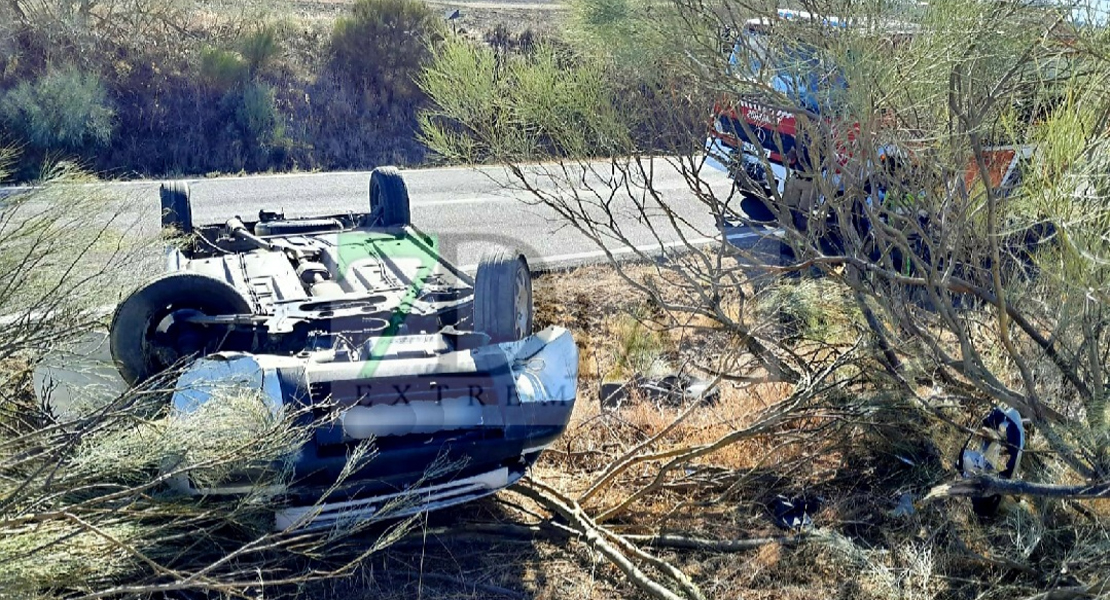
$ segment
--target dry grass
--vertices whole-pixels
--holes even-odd
[[[828,392],[802,419],[780,423],[767,434],[744,439],[675,469],[662,483],[604,524],[623,535],[681,534],[710,540],[742,540],[785,535],[773,525],[767,504],[777,493],[822,499],[811,538],[798,544],[774,542],[735,553],[656,547],[651,551],[687,573],[709,598],[839,598],[900,599],[1025,597],[1041,590],[1087,583],[1110,567],[1110,543],[1104,506],[1008,502],[995,522],[982,523],[962,500],[919,506],[911,516],[893,512],[902,494],[922,495],[931,486],[952,476],[951,462],[967,435],[928,419],[910,403],[879,389],[847,388]],[[539,460],[531,476],[572,498],[581,496],[612,462],[652,438],[652,453],[707,444],[750,425],[792,396],[792,385],[723,383],[719,400],[694,407],[680,424],[672,425],[691,405],[665,404],[638,397],[617,409],[601,407],[597,394],[602,379],[618,365],[632,331],[629,320],[651,326],[659,355],[680,366],[692,348],[709,358],[730,348],[728,334],[707,321],[663,325],[629,285],[606,266],[542,275],[535,282],[538,327],[557,322],[571,327],[581,348],[582,369],[578,401],[567,433]],[[351,576],[290,590],[270,589],[264,595],[359,600],[374,598],[577,598],[582,600],[644,597],[619,570],[580,541],[561,535],[538,504],[511,489],[489,499],[426,515],[415,531],[395,546],[365,559]],[[635,465],[581,505],[594,516],[617,504],[656,477],[661,460]],[[851,311],[830,311],[816,338],[850,330]],[[733,298],[737,309],[760,311],[761,298]],[[958,405],[949,414],[969,425],[975,415]],[[633,278],[651,275],[652,268],[629,266]],[[1048,460],[1033,458],[1033,468]]]
[[[823,499],[814,540],[794,546],[775,543],[731,553],[656,548],[652,551],[692,576],[708,598],[866,598],[871,599],[1010,598],[1069,583],[1058,572],[1071,555],[1089,557],[1110,548],[1104,513],[1088,511],[1092,521],[1061,505],[1007,502],[995,523],[979,522],[965,502],[953,501],[923,506],[910,516],[893,512],[904,492],[920,497],[931,485],[952,476],[951,460],[966,438],[963,432],[939,425],[897,398],[854,391],[867,399],[827,398],[830,414],[846,404],[856,410],[835,426],[816,418],[778,428],[776,434],[744,440],[691,463],[606,525],[622,534],[678,533],[717,540],[783,535],[770,518],[767,503],[775,494],[804,494]],[[546,522],[535,503],[510,490],[491,499],[430,515],[418,535],[370,560],[360,578],[328,590],[327,598],[489,598],[506,597],[603,599],[643,597],[614,566],[579,543],[552,533],[493,535],[491,529]],[[619,362],[629,328],[615,325],[651,313],[638,296],[610,267],[592,266],[536,279],[537,326],[561,323],[573,329],[581,351],[580,394],[568,431],[539,461],[531,476],[571,497],[580,496],[617,456],[663,432],[688,407],[661,405],[639,397],[617,409],[602,408],[597,396],[601,381]],[[718,402],[701,406],[652,445],[653,452],[708,443],[752,423],[760,413],[789,397],[793,388],[783,384],[724,384]],[[661,354],[677,365],[691,346],[704,354],[727,347],[728,339],[712,321],[697,319],[660,330]],[[582,506],[593,515],[618,502],[656,475],[659,461],[633,467]],[[820,332],[824,337],[843,338],[852,311],[827,312]],[[952,418],[969,424],[975,415],[957,406]],[[649,276],[655,269],[631,266],[627,271],[633,278]],[[1089,582],[1092,565],[1074,578]],[[1088,564],[1106,566],[1105,555]]]

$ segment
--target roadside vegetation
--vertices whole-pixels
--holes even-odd
[[[817,17],[781,22],[766,44],[816,49],[811,57],[782,68],[817,70],[838,108],[815,118],[794,97],[759,77],[740,77],[722,47],[723,32],[739,32],[748,18],[773,14],[774,7],[745,2],[641,4],[619,1],[577,5],[564,46],[546,45],[530,55],[504,56],[461,40],[445,40],[421,80],[434,105],[420,117],[428,147],[451,160],[501,162],[514,177],[511,187],[605,249],[622,249],[645,263],[613,262],[611,273],[634,300],[585,331],[582,372],[605,377],[644,364],[645,350],[717,383],[723,399],[666,409],[643,398],[638,406],[598,412],[560,458],[575,467],[547,471],[521,492],[551,515],[538,524],[569,524],[588,551],[605,558],[639,594],[657,598],[730,596],[908,598],[1094,598],[1110,593],[1105,558],[1110,490],[1110,413],[1107,409],[1106,231],[1107,63],[1105,27],[1090,25],[1094,6],[1047,6],[1041,3],[795,3]],[[797,117],[807,156],[796,166],[814,187],[824,219],[797,220],[780,191],[745,170],[735,170],[736,186],[723,192],[702,183],[708,107],[739,98]],[[959,477],[959,449],[992,437],[979,422],[995,406],[1016,408],[1030,433],[1018,478]],[[718,233],[711,222],[731,218],[745,195],[769,205],[781,230],[773,257],[721,243],[688,243],[668,252],[669,240],[702,240]],[[1020,188],[1002,190],[982,156],[990,145],[1037,144],[1036,159],[1025,164]],[[801,537],[767,537],[777,494],[817,508],[816,527]],[[704,206],[705,219],[672,209],[654,177],[663,170],[679,170]],[[904,151],[904,168],[876,170],[873,157],[892,145]],[[1004,497],[994,518],[977,517],[966,498]],[[1014,242],[1015,232],[1047,231],[1052,243]],[[749,552],[746,568],[721,570],[735,551]],[[756,45],[739,59],[766,64],[767,49]],[[824,17],[854,18],[860,27],[828,27]],[[867,202],[879,184],[896,203]],[[660,242],[654,253],[643,248],[644,233]]]
[[[40,177],[44,165],[67,159],[93,172],[114,178],[142,176],[323,169],[367,168],[383,164],[420,165],[425,159],[425,149],[416,139],[416,111],[424,104],[424,95],[413,83],[430,45],[447,32],[441,16],[418,0],[360,0],[344,15],[329,19],[279,14],[258,5],[218,5],[190,0],[17,1],[0,4],[0,143],[18,146],[21,151],[13,176],[25,180]]]
[[[22,182],[42,177],[44,166],[67,160],[108,179],[302,170],[367,169],[382,165],[420,166],[454,158],[430,155],[419,131],[418,114],[429,106],[420,76],[432,55],[454,44],[483,46],[507,62],[542,50],[553,61],[555,51],[596,46],[602,33],[597,22],[613,8],[637,15],[638,24],[621,31],[621,39],[640,38],[640,42],[613,49],[615,60],[595,67],[594,77],[614,78],[646,121],[636,135],[655,136],[650,117],[660,113],[660,78],[668,77],[670,89],[681,90],[682,72],[656,69],[653,63],[676,62],[660,50],[666,47],[644,6],[580,2],[570,11],[523,11],[521,21],[495,23],[464,10],[463,27],[421,0],[361,0],[327,9],[294,3],[273,6],[176,0],[115,1],[17,0],[0,4],[0,142],[21,148],[11,177]],[[703,107],[691,105],[690,118],[700,118]]]
[[[663,167],[681,172],[712,221],[729,216],[743,192],[780,207],[781,194],[738,172],[738,186],[720,195],[700,182],[708,107],[723,97],[748,96],[773,107],[797,108],[780,90],[730,74],[720,35],[773,8],[757,2],[574,2],[564,30],[544,39],[496,28],[478,39],[452,35],[421,6],[398,0],[362,0],[336,25],[235,18],[176,3],[151,3],[124,19],[114,3],[7,3],[0,119],[23,151],[21,177],[37,177],[44,159],[70,155],[109,173],[334,167],[434,159],[507,165],[517,191],[605,249],[622,248],[633,259],[543,276],[536,281],[537,325],[568,324],[581,347],[579,403],[567,434],[543,456],[528,479],[491,499],[389,528],[274,534],[264,530],[267,493],[233,504],[180,498],[164,484],[175,473],[213,480],[246,466],[268,465],[263,483],[282,484],[279,458],[305,433],[241,395],[228,395],[197,429],[169,419],[158,385],[100,398],[61,416],[32,398],[33,366],[98,324],[95,298],[112,298],[139,248],[114,234],[117,224],[88,227],[88,214],[105,214],[108,200],[63,185],[77,170],[51,171],[47,187],[9,201],[0,224],[1,313],[16,316],[0,322],[0,593],[20,597],[185,597],[181,590],[224,596],[645,598],[1089,599],[1110,596],[1110,330],[1106,187],[1110,70],[1104,29],[1073,26],[1073,12],[1036,3],[799,2],[815,14],[917,22],[921,26],[910,43],[892,44],[866,29],[837,32],[804,20],[785,25],[779,43],[800,39],[822,49],[850,83],[831,127],[813,124],[810,172],[831,211],[822,227],[802,227],[780,213],[784,253],[769,259],[723,243],[692,243],[664,253],[664,242],[710,238],[718,231],[670,208],[654,177]],[[960,477],[955,462],[964,443],[991,438],[979,422],[996,405],[1018,409],[1030,435],[1018,477]],[[911,147],[916,166],[883,181],[888,193],[937,218],[925,225],[910,214],[864,203],[864,181],[836,181],[827,174],[863,172],[880,144]],[[717,393],[689,398],[634,390],[618,408],[600,403],[602,383],[675,372],[705,378]],[[1040,150],[1021,187],[1004,198],[977,157],[991,143],[1032,143]],[[1026,255],[1000,242],[1009,234],[1046,221],[1057,227],[1054,246]],[[641,231],[621,229],[630,214],[654,225],[661,256],[643,250]],[[852,232],[861,213],[880,226],[829,248],[827,228]],[[994,516],[976,515],[968,498],[1002,496]],[[806,506],[796,522],[783,521],[784,502]],[[396,61],[366,59],[401,48]],[[382,31],[405,36],[386,45]]]

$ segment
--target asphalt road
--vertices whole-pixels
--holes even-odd
[[[604,253],[594,242],[572,228],[551,207],[536,203],[535,195],[513,188],[513,182],[503,167],[452,167],[403,170],[411,199],[413,224],[423,231],[439,236],[443,257],[464,268],[475,266],[483,252],[494,245],[515,247],[525,253],[533,267],[563,266],[604,260]],[[220,223],[234,216],[255,217],[260,209],[280,209],[290,216],[306,216],[368,210],[368,171],[189,179],[195,223]],[[657,159],[651,186],[660,199],[687,222],[676,228],[664,217],[657,201],[632,188],[647,208],[646,219],[625,190],[610,203],[615,222],[633,245],[647,252],[660,252],[682,243],[679,232],[688,239],[706,240],[718,234],[708,208],[694,196],[685,177],[667,161]],[[563,173],[554,166],[536,167],[532,183],[557,198],[581,198],[600,206],[596,191],[607,197],[612,186],[603,179],[612,176],[609,165],[598,165],[595,172],[574,172],[570,188]],[[122,196],[143,234],[154,234],[159,229],[158,181],[140,181],[102,184]],[[731,184],[722,174],[705,167],[699,175],[722,198]],[[611,240],[606,246],[619,253],[630,254],[629,244]],[[588,211],[598,219],[607,218],[597,205]],[[544,171],[557,172],[556,178],[542,175]]]
[[[402,171],[410,193],[413,225],[440,238],[441,255],[462,268],[472,271],[484,250],[498,244],[517,248],[525,253],[534,269],[605,261],[605,253],[592,241],[572,228],[550,207],[536,203],[534,194],[514,189],[504,168],[441,168]],[[306,216],[368,210],[369,171],[189,179],[195,223],[219,223],[235,216],[254,217],[260,209],[282,209],[290,216]],[[626,189],[610,202],[613,221],[639,250],[655,254],[683,244],[679,231],[689,241],[709,242],[719,233],[708,208],[694,196],[685,177],[667,162],[657,162],[651,188],[685,223],[676,228],[664,215],[657,200],[642,201],[647,211],[637,210]],[[54,392],[55,402],[67,403],[72,394],[84,395],[92,386],[120,391],[124,383],[115,375],[102,335],[90,337],[74,355],[64,357],[62,368],[47,367],[36,372],[36,388],[43,386],[48,378],[62,386]],[[118,221],[140,235],[155,235],[160,228],[157,180],[100,184],[124,202],[126,214]],[[607,165],[596,173],[572,173],[573,186],[566,187],[567,177],[532,177],[530,182],[557,198],[579,198],[601,204],[594,191],[606,198],[612,187],[603,180],[612,173]],[[723,175],[705,168],[701,176],[716,194],[726,194],[732,185]],[[161,269],[161,256],[153,254],[134,266],[137,279]],[[631,254],[629,244],[613,241],[607,245],[614,254]],[[0,209],[7,195],[21,192],[20,188],[0,188]],[[587,211],[596,219],[608,218],[596,205]]]

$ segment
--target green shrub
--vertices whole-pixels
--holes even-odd
[[[667,350],[667,343],[661,331],[648,321],[647,311],[641,308],[629,313],[619,315],[610,326],[617,341],[619,350],[613,370],[608,375],[613,378],[629,377],[636,375],[652,376],[666,370],[665,354]]]
[[[422,2],[415,0],[357,0],[350,15],[337,20],[332,34],[331,43],[332,65],[341,76],[372,93],[402,101],[417,99],[421,94],[414,80],[429,54],[428,44],[440,31],[441,23],[437,15]]]
[[[637,98],[620,98],[610,83],[604,63],[575,55],[557,47],[539,46],[526,55],[512,53],[499,56],[493,49],[461,39],[452,39],[437,46],[433,59],[418,81],[437,106],[421,113],[422,136],[426,144],[444,158],[458,162],[480,162],[492,160],[543,160],[555,157],[585,157],[630,154],[635,151],[635,141],[630,136],[628,110],[619,110],[622,105],[636,106]]]
[[[275,105],[274,91],[269,86],[259,83],[250,83],[243,88],[241,94],[237,94],[238,105],[235,111],[235,122],[246,139],[258,144],[267,145],[273,141],[279,135],[280,114]]]
[[[274,27],[269,25],[264,25],[254,32],[247,35],[240,44],[241,52],[247,66],[249,74],[252,76],[262,70],[277,57],[281,50]]]
[[[610,57],[614,71],[610,76],[626,78],[634,82],[649,80],[664,75],[668,61],[677,48],[683,48],[682,44],[675,44],[668,36],[668,24],[673,22],[672,18],[661,19],[661,12],[666,12],[668,8],[646,0],[572,0],[567,33],[568,37],[579,50],[585,53]]]
[[[56,70],[52,70],[33,82],[23,82],[0,98],[0,117],[14,134],[33,147],[43,150],[74,150],[88,146],[104,146],[111,141],[114,129],[115,111],[111,104],[104,86],[95,74],[83,73],[70,66]]]
[[[248,63],[235,53],[222,49],[209,47],[202,51],[199,68],[201,80],[212,89],[223,92],[229,90],[247,79],[248,71]]]
[[[252,81],[227,93],[220,103],[220,111],[226,124],[224,131],[225,144],[229,152],[227,164],[219,166],[233,170],[264,170],[273,166],[276,160],[280,167],[284,157],[281,152],[287,150],[290,143],[286,135],[284,114],[278,109],[274,91],[269,85]]]

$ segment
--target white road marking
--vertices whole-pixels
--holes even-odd
[[[647,244],[635,246],[626,246],[609,250],[608,254],[614,256],[621,256],[636,253],[655,254],[679,247],[701,246],[722,241],[721,237],[701,237],[685,240],[677,240],[669,242]],[[560,264],[605,257],[607,256],[606,251],[599,249],[597,250],[529,258],[531,263],[547,266],[556,266]],[[729,240],[735,240],[761,236],[762,232],[746,232],[725,236]],[[477,269],[477,263],[461,267],[462,270],[468,273],[474,273]]]
[[[183,180],[192,185],[213,182],[242,181],[264,179],[280,179],[304,177],[318,177],[369,176],[370,170],[346,170],[344,171],[320,171],[248,174],[244,175],[224,174],[213,177],[207,177],[195,175],[119,181],[110,179],[73,185],[88,187],[105,186],[133,186],[156,185],[164,181]],[[450,172],[467,171],[477,174],[482,173],[503,175],[509,173],[503,165],[458,165],[456,166],[439,166],[407,168],[400,169],[403,174],[412,174],[434,172]],[[671,167],[670,173],[662,168],[657,171],[656,176],[674,175],[681,178],[682,174],[669,163],[666,156],[651,158],[662,167]],[[0,186],[0,196],[33,190],[36,186]],[[610,163],[602,161],[597,164],[599,172]],[[554,166],[549,163],[541,163],[535,166],[542,168]],[[519,165],[526,169],[532,165],[527,163]]]
[[[708,244],[721,242],[723,238],[719,237],[702,237],[685,240],[678,240],[670,242],[621,247],[609,250],[609,255],[616,256],[621,256],[634,253],[652,254],[680,247],[704,246]],[[556,266],[562,263],[570,263],[583,260],[606,257],[606,251],[597,250],[538,257],[530,257],[530,261],[536,264],[548,266]],[[775,236],[775,232],[750,231],[723,236],[730,241],[758,237]],[[477,269],[477,264],[472,264],[460,268],[465,272],[474,273]]]
[[[519,200],[516,198],[505,196],[474,196],[476,197],[455,198],[451,199],[424,201],[411,201],[410,204],[417,207],[426,206],[436,206],[462,204],[482,203],[503,202],[507,201],[514,202]]]

